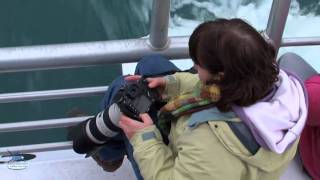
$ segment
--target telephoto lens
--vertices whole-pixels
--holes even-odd
[[[111,138],[115,136],[119,133],[120,129],[118,126],[119,119],[121,114],[118,104],[114,103],[106,110],[99,113],[95,116],[84,121],[77,125],[76,127],[72,128],[68,135],[69,139],[73,140],[73,147],[74,151],[80,154],[85,154],[89,155],[95,152],[95,150],[106,142]]]
[[[159,100],[159,95],[157,91],[148,87],[148,83],[146,79],[142,78],[138,81],[129,83],[120,88],[120,89],[115,95],[112,101],[113,103],[110,107],[99,113],[97,115],[82,122],[70,130],[68,134],[68,139],[73,140],[73,147],[74,151],[80,154],[84,154],[86,153],[88,157],[95,152],[99,147],[118,134],[121,130],[119,127],[119,120],[122,113],[136,120],[139,120],[139,114],[148,112],[155,102]]]

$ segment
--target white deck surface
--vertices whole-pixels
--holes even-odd
[[[113,173],[108,173],[104,171],[90,158],[86,159],[82,156],[76,154],[71,150],[64,150],[62,151],[54,151],[50,152],[36,153],[37,157],[33,160],[29,160],[29,165],[26,169],[22,170],[12,170],[8,168],[8,164],[4,164],[0,165],[0,179],[3,180],[136,180],[130,164],[126,158],[121,168]],[[307,180],[311,179],[305,175],[295,159],[284,173],[280,180]]]
[[[126,158],[121,168],[113,173],[106,172],[95,163],[95,161],[90,158],[85,159],[84,157],[76,154],[71,150],[64,150],[62,151],[54,151],[50,152],[36,153],[37,157],[33,160],[29,160],[29,165],[26,169],[22,170],[12,170],[8,168],[8,164],[4,164],[0,165],[0,180],[136,180],[130,164]]]

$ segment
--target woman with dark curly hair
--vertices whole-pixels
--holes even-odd
[[[183,179],[211,179],[241,179],[245,180],[278,179],[294,156],[297,148],[298,140],[307,116],[307,105],[303,84],[292,74],[277,68],[275,49],[251,26],[240,19],[219,19],[200,24],[191,35],[189,42],[189,53],[199,74],[182,73],[154,78],[148,78],[150,88],[157,88],[168,103],[159,110],[157,128],[148,114],[140,114],[141,121],[136,121],[124,115],[121,116],[119,124],[133,146],[133,153],[144,179],[172,179],[176,180]],[[159,130],[168,133],[169,145],[163,143]],[[136,80],[138,76],[129,76],[126,80]]]

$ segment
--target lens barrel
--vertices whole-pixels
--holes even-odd
[[[112,104],[108,109],[99,113],[94,117],[87,120],[81,123],[77,126],[75,128],[76,133],[74,133],[72,138],[73,142],[73,148],[77,153],[82,154],[92,152],[98,146],[100,146],[119,133],[120,129],[118,126],[120,115],[120,111],[117,104]]]

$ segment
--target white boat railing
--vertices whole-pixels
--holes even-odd
[[[72,142],[68,141],[64,142],[46,143],[40,144],[24,145],[18,146],[4,147],[0,148],[0,153],[2,154],[6,154],[9,152],[17,152],[21,153],[40,152],[49,151],[62,150],[71,149],[72,147]]]
[[[64,118],[56,119],[39,120],[35,121],[28,121],[13,123],[2,123],[1,126],[0,133],[7,132],[26,131],[30,131],[44,129],[57,128],[61,128],[73,126],[81,122],[85,119],[92,117],[93,116],[83,116],[81,117]]]
[[[148,55],[157,53],[173,59],[179,59],[188,58],[188,37],[170,37],[166,48],[160,50],[152,47],[154,47],[151,43],[148,38],[133,39],[92,42],[75,43],[54,45],[45,45],[22,47],[14,47],[0,48],[0,73],[5,72],[10,72],[27,71],[48,69],[71,68],[87,66],[94,66],[103,64],[122,63],[135,62],[142,57]]]
[[[150,35],[149,40],[151,47],[155,50],[161,50],[168,49],[168,47],[171,43],[168,37],[168,29],[170,10],[170,0],[155,0],[153,1],[152,14],[151,20]]]
[[[95,87],[77,88],[66,89],[37,91],[28,92],[8,93],[4,93],[0,94],[0,103],[25,102],[28,101],[51,100],[54,99],[63,99],[67,98],[84,97],[102,95],[108,88],[108,86],[99,86]]]
[[[277,51],[280,48],[281,44],[282,37],[286,23],[287,18],[289,11],[291,0],[273,0],[271,10],[270,12],[266,30],[266,33],[273,42],[274,45]]]
[[[9,72],[30,71],[34,70],[68,68],[106,64],[135,62],[139,59],[150,54],[161,54],[171,59],[182,59],[189,58],[188,49],[188,41],[189,37],[168,37],[168,28],[170,4],[170,0],[154,0],[152,12],[150,36],[147,38],[120,40],[93,42],[76,43],[55,45],[47,45],[23,47],[18,47],[0,48],[0,73]],[[268,40],[272,41],[277,50],[282,46],[293,46],[320,45],[320,37],[286,38],[282,39],[282,37],[288,14],[291,0],[274,0],[271,9],[265,34],[267,35]],[[101,87],[92,87],[56,90],[26,92],[10,93],[0,94],[0,103],[5,103],[44,100],[87,96],[100,95],[107,90],[107,86]],[[40,129],[59,128],[72,126],[84,120],[89,117],[78,117],[76,118],[70,118],[13,123],[4,123],[0,124],[0,132],[5,132],[26,131]],[[72,142],[59,142],[55,143],[49,143],[7,147],[0,148],[0,153],[11,152],[35,152],[68,149],[72,147]]]
[[[320,37],[298,37],[296,38],[283,38],[281,43],[281,47],[294,46],[307,46],[316,45],[320,45]]]

